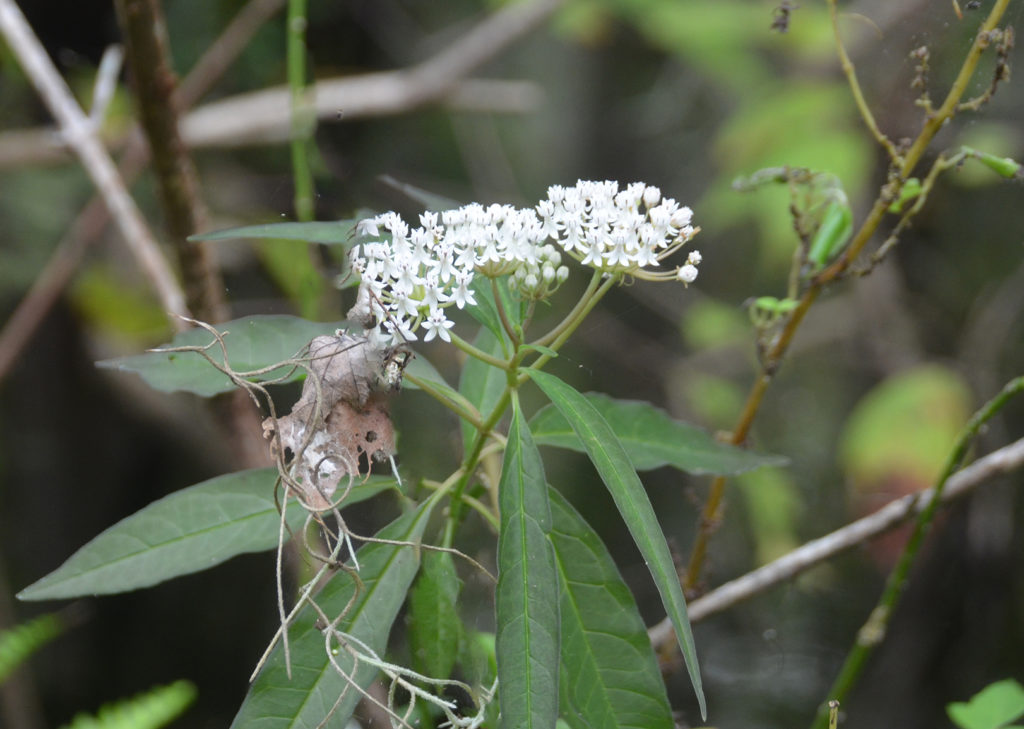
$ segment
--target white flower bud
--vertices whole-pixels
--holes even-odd
[[[702,260],[702,257],[699,251],[693,249],[688,255],[687,259],[687,263],[696,266],[700,264]]]
[[[569,275],[569,270],[567,266],[563,265],[556,270],[556,280],[558,284],[562,284],[568,279]]]
[[[674,212],[671,218],[671,225],[676,228],[683,228],[689,225],[692,219],[692,210],[688,207],[684,206]]]
[[[685,284],[693,283],[697,279],[698,273],[698,269],[693,264],[686,264],[679,268],[677,275],[677,279],[681,281]]]
[[[661,192],[659,188],[654,186],[648,186],[644,191],[643,196],[643,200],[646,206],[649,208],[653,207],[658,204],[661,198]]]

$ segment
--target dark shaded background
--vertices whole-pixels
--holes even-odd
[[[614,291],[551,368],[581,389],[649,400],[711,429],[730,427],[729,398],[741,397],[755,373],[750,333],[699,342],[694,332],[695,305],[739,315],[748,296],[783,295],[791,240],[784,196],[727,194],[730,178],[768,164],[800,164],[839,173],[858,212],[866,208],[884,177],[884,163],[850,105],[817,3],[795,11],[790,35],[770,33],[772,2],[581,2],[482,70],[483,77],[532,79],[544,93],[539,107],[523,115],[459,114],[435,108],[389,118],[322,124],[317,133],[317,214],[322,220],[347,217],[357,206],[417,208],[378,180],[383,173],[457,199],[533,204],[550,184],[585,178],[647,181],[695,209],[704,261],[698,284],[687,291],[643,284]],[[837,462],[836,442],[854,405],[877,382],[919,363],[939,363],[959,375],[973,393],[972,408],[989,397],[1024,365],[1024,222],[1022,186],[966,172],[946,176],[898,249],[871,277],[836,285],[811,314],[757,421],[755,446],[792,457],[785,479],[800,502],[789,536],[801,542],[833,530],[855,516],[849,476]],[[84,263],[82,277],[102,274],[108,288],[71,287],[0,387],[0,600],[6,625],[61,606],[14,603],[12,594],[48,572],[99,531],[167,493],[233,468],[231,454],[201,401],[155,394],[129,376],[94,369],[94,360],[166,341],[158,310],[132,328],[96,301],[111,290],[138,291],[142,285],[113,234]],[[994,483],[942,515],[884,644],[848,705],[850,727],[946,727],[944,707],[1007,675],[1024,679],[1024,557],[1019,475]],[[31,660],[22,698],[37,702],[43,726],[57,726],[82,710],[183,677],[199,685],[199,702],[177,726],[226,727],[245,694],[247,677],[276,626],[272,555],[252,556],[142,592],[79,602],[80,624]],[[885,581],[877,554],[858,550],[695,628],[712,723],[718,727],[806,726]],[[947,2],[852,3],[843,22],[867,97],[892,138],[914,135],[921,117],[907,89],[914,68],[906,53],[925,43],[933,52],[933,96],[940,99],[989,3],[958,22]],[[430,55],[486,11],[480,2],[311,2],[310,58],[318,77],[402,67]],[[71,165],[4,169],[0,176],[0,310],[9,314],[90,192],[83,173]],[[284,146],[202,151],[195,156],[216,227],[289,218],[292,192],[288,150]],[[32,0],[23,9],[62,70],[82,89],[105,46],[119,38],[108,2]],[[550,455],[549,472],[609,543],[649,622],[660,620],[659,602],[610,502],[579,458]],[[456,423],[418,393],[406,393],[397,407],[404,468],[436,476],[455,459]],[[986,136],[999,154],[1024,156],[1024,100],[1018,83],[1005,86],[981,114],[964,114],[940,135],[936,148],[954,147],[967,135]],[[220,251],[234,316],[294,311],[252,248],[238,243]],[[241,4],[225,0],[179,0],[165,3],[176,68],[186,70]],[[727,521],[714,541],[708,579],[712,586],[757,566],[753,502],[732,489]],[[264,27],[212,96],[224,96],[284,81],[283,14]],[[706,482],[666,471],[645,478],[667,533],[685,556]],[[46,123],[49,118],[5,51],[0,79],[0,131]],[[979,439],[978,454],[1003,446],[1024,431],[1024,407],[1015,403]],[[690,724],[697,716],[684,670],[668,676],[672,704]],[[722,420],[692,389],[707,374],[725,383]],[[133,189],[154,224],[160,219],[145,177]],[[684,6],[686,25],[656,22],[660,7]],[[427,348],[425,354],[450,375],[449,353]],[[453,435],[439,443],[419,437],[451,425]],[[1019,25],[1022,4],[1014,2],[1007,19]],[[491,618],[483,612],[466,620],[487,627]],[[142,294],[139,309],[152,312],[156,303]],[[363,523],[380,521],[382,513],[365,510]]]

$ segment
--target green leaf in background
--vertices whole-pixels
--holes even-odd
[[[542,462],[525,423],[517,401],[513,399],[513,413],[499,486],[501,525],[498,547],[499,578],[496,593],[496,645],[502,727],[521,729],[551,729],[558,715],[559,645],[558,578],[548,534],[551,527],[551,512]]]
[[[80,714],[76,715],[70,724],[64,725],[60,729],[157,729],[168,724],[184,712],[197,696],[197,691],[194,685],[188,681],[180,680],[166,686],[157,687],[137,696],[103,705],[95,716]]]
[[[294,357],[316,336],[334,333],[344,322],[327,323],[310,321],[292,316],[272,315],[243,317],[217,326],[219,333],[229,332],[224,337],[230,365],[238,371],[255,370]],[[169,353],[150,352],[97,362],[98,367],[138,373],[152,388],[166,392],[184,391],[207,397],[230,391],[235,387],[228,377],[217,370],[198,353],[190,352]],[[213,335],[200,327],[177,334],[167,347],[204,346],[213,341]],[[259,379],[268,380],[285,375],[291,368],[279,368]],[[208,351],[215,361],[221,362],[223,356],[217,344]],[[300,367],[291,374],[290,380],[300,379],[306,373]]]
[[[684,597],[671,554],[650,501],[628,455],[611,427],[588,399],[555,376],[535,370],[527,370],[529,375],[570,424],[609,491],[653,577],[667,614],[673,624],[700,708],[702,717],[706,720],[706,704]]]
[[[6,680],[9,675],[30,656],[62,633],[66,626],[64,621],[57,613],[47,613],[0,632],[0,683]]]
[[[1019,729],[1008,724],[1024,716],[1024,687],[1011,678],[991,684],[971,698],[969,702],[955,702],[947,705],[947,712],[951,720],[963,729]]]
[[[320,629],[316,611],[306,606],[289,630],[291,663],[291,679],[288,675],[283,647],[279,642],[253,684],[231,727],[235,729],[317,729],[331,715],[329,726],[343,728],[362,695],[339,674],[327,656],[324,636]],[[332,618],[348,610],[338,628],[364,643],[379,655],[383,654],[391,628],[419,566],[419,549],[407,543],[418,543],[436,500],[431,498],[416,509],[401,516],[376,535],[379,539],[402,543],[368,543],[358,551],[359,575],[362,584],[357,594],[353,580],[343,573],[337,573],[316,597],[321,609]],[[379,670],[363,661],[354,668],[354,659],[346,649],[340,647],[334,659],[356,685],[365,690]]]
[[[508,384],[505,372],[470,356],[462,368],[459,385],[459,392],[478,408],[485,417],[493,410]],[[505,357],[500,342],[488,328],[482,328],[474,341],[474,346],[483,351],[497,357]],[[464,450],[468,452],[477,433],[476,428],[465,420],[461,420]]]
[[[631,592],[622,579],[610,555],[599,537],[560,493],[550,489],[553,526],[550,534],[561,584],[561,714],[573,729],[612,729],[628,727],[639,729],[673,729],[674,722],[656,657]]]
[[[328,245],[349,244],[355,240],[357,224],[361,218],[333,221],[291,222],[243,226],[190,236],[189,240],[198,241],[210,241],[227,240],[243,238],[295,240]]]
[[[215,478],[175,492],[153,503],[104,531],[80,549],[59,568],[19,593],[21,600],[41,600],[123,592],[151,586],[178,576],[208,569],[239,554],[269,550],[277,546],[280,518],[274,498],[276,469],[267,468],[238,472]],[[353,487],[345,503],[357,503],[396,485],[391,478],[372,477]],[[293,499],[288,506],[288,522],[293,530],[301,528],[306,511]]]
[[[619,400],[597,393],[589,393],[582,396],[611,427],[636,470],[649,470],[669,465],[693,474],[734,475],[766,465],[781,465],[786,463],[786,458],[758,454],[717,441],[705,431],[672,418],[662,410],[644,402]],[[584,452],[585,446],[556,403],[540,410],[530,421],[530,428],[538,445],[550,445]]]
[[[124,280],[124,275],[111,266],[93,263],[78,272],[69,291],[69,299],[78,314],[88,321],[90,326],[120,341],[131,342],[137,348],[142,343],[150,344],[169,336],[171,331],[166,314],[150,288]]]
[[[944,466],[949,452],[970,415],[972,398],[969,388],[960,374],[938,365],[928,365],[906,370],[890,377],[867,393],[858,403],[848,419],[840,440],[841,459],[852,484],[859,490],[872,490],[876,485],[897,480],[906,481],[914,490],[933,484]]]
[[[409,608],[409,643],[414,671],[439,679],[445,679],[450,676],[457,657],[462,636],[462,623],[456,608],[461,586],[451,553],[425,549],[419,575],[410,593]]]
[[[321,272],[314,263],[309,245],[303,242],[283,239],[268,239],[260,241],[258,248],[262,264],[279,288],[297,308],[302,317],[308,319],[317,319],[320,308],[320,299],[326,288],[326,282]]]

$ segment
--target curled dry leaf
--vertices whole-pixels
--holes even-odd
[[[343,476],[351,479],[360,474],[360,463],[364,463],[368,475],[374,461],[388,460],[396,453],[395,435],[388,408],[388,396],[400,386],[401,372],[408,354],[404,349],[379,349],[364,337],[339,332],[333,336],[318,336],[309,343],[308,373],[301,396],[288,415],[278,418],[267,418],[263,423],[264,437],[271,440],[271,451],[276,459],[289,450],[293,459],[289,466],[292,480],[298,483],[303,500],[311,509],[322,510],[331,508],[333,496]]]

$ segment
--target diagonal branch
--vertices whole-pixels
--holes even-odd
[[[512,4],[492,14],[439,53],[409,68],[318,81],[309,88],[309,100],[320,120],[336,120],[340,112],[345,120],[398,114],[442,102],[461,110],[518,111],[536,106],[539,93],[535,84],[523,81],[469,79],[469,75],[545,22],[565,0],[533,0]],[[188,147],[223,147],[286,142],[291,136],[290,89],[283,85],[231,97],[199,107],[181,119],[181,134]],[[44,131],[6,132],[0,139],[0,165],[53,161],[62,153]],[[119,140],[108,140],[112,146]]]
[[[877,511],[824,536],[809,542],[781,557],[736,579],[726,583],[688,604],[688,613],[692,623],[730,608],[796,576],[814,566],[908,521],[924,509],[931,499],[933,490],[927,489],[892,501]],[[1024,437],[981,458],[950,477],[941,496],[942,503],[947,504],[971,492],[986,481],[1024,467]],[[652,642],[657,645],[674,641],[673,627],[667,618],[648,630]]]
[[[225,321],[227,311],[220,274],[207,243],[188,240],[205,225],[206,211],[198,193],[197,172],[179,133],[179,110],[176,97],[177,79],[169,64],[169,46],[162,9],[157,0],[116,0],[115,5],[124,38],[129,71],[141,126],[146,136],[167,232],[177,257],[185,290],[187,306],[199,319],[214,322]]]
[[[34,283],[0,331],[0,382],[4,379],[32,335],[75,273],[89,246],[102,232],[110,218],[101,196],[96,195],[81,211]],[[182,108],[193,106],[221,77],[247,45],[254,34],[283,4],[284,0],[249,0],[192,68],[177,89],[177,101]],[[141,133],[134,129],[129,135],[129,141],[120,162],[121,177],[130,183],[145,167],[148,152]]]
[[[134,201],[129,194],[112,160],[97,136],[95,128],[79,106],[17,6],[12,0],[0,0],[0,29],[23,69],[58,122],[63,137],[73,149],[106,203],[130,251],[153,286],[174,327],[181,328],[180,316],[187,315],[183,293]]]

